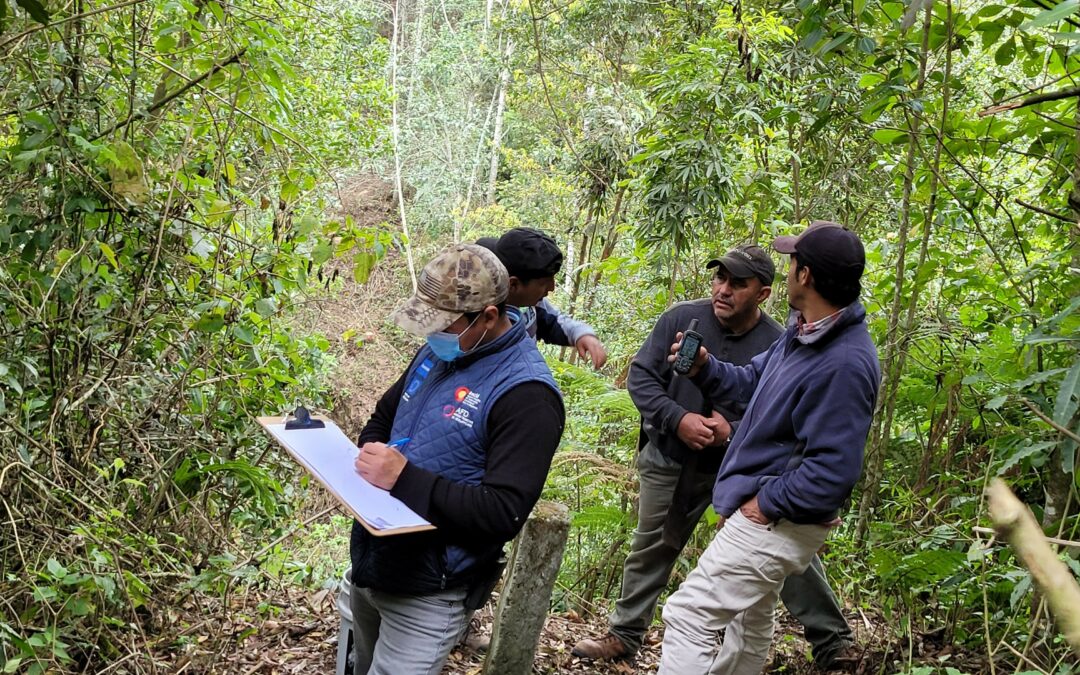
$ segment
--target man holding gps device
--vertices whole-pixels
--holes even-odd
[[[675,304],[662,315],[631,364],[626,386],[641,415],[638,463],[640,482],[638,521],[624,567],[621,593],[610,619],[610,631],[600,638],[581,640],[572,649],[577,657],[593,659],[624,659],[634,657],[654,617],[656,606],[679,556],[711,500],[716,474],[729,442],[742,417],[746,405],[729,397],[705,397],[685,374],[693,364],[700,345],[719,359],[741,366],[769,348],[784,329],[758,308],[770,295],[776,267],[761,246],[740,246],[706,264],[713,271],[711,297]],[[850,643],[851,632],[826,579],[820,563],[816,558],[804,575],[790,579],[783,596],[787,608],[804,626],[817,663],[828,666]],[[678,332],[686,332],[681,351],[686,353],[685,363],[668,363],[670,345]]]

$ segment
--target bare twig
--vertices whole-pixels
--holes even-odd
[[[252,554],[244,561],[234,566],[234,569],[239,569],[260,558],[283,541],[294,535],[298,531],[313,522],[340,508],[336,503],[334,505],[323,510],[311,516],[292,528],[288,531],[271,542],[257,552]]]
[[[1045,540],[1049,543],[1062,546],[1080,548],[1080,542],[1051,537],[1046,536]],[[975,533],[982,534],[988,534],[992,535],[996,534],[996,529],[979,526],[977,526],[972,528]]]
[[[119,4],[100,8],[62,18],[47,24],[41,24],[32,27],[7,39],[0,43],[0,50],[8,45],[41,30],[52,27],[56,27],[69,22],[111,11],[122,9],[145,2],[147,0],[128,0]]]

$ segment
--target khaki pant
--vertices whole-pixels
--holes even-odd
[[[798,525],[787,521],[761,526],[736,512],[727,521],[700,558],[697,566],[668,601],[663,611],[665,630],[659,675],[757,675],[762,672],[772,642],[775,608],[785,579],[806,569],[826,538],[829,529],[818,525]],[[717,633],[726,628],[725,639],[719,644]]]
[[[643,637],[653,620],[659,597],[668,584],[674,567],[687,541],[678,550],[662,543],[662,531],[682,465],[665,456],[650,443],[645,445],[637,459],[640,482],[638,521],[624,565],[620,596],[610,619],[611,632],[619,638],[630,651],[635,653],[640,649]],[[852,639],[851,630],[829,585],[819,558],[815,555],[810,565],[803,574],[793,575],[785,582],[781,598],[789,613],[802,624],[816,662],[826,663]],[[702,473],[694,485],[686,524],[697,523],[711,502],[715,474]],[[687,538],[692,534],[691,528],[686,526]]]

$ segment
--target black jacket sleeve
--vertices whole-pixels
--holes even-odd
[[[449,539],[464,542],[508,541],[516,535],[541,494],[552,459],[562,435],[565,415],[561,399],[549,386],[538,382],[526,382],[511,389],[496,401],[488,414],[485,476],[479,485],[468,485],[449,480],[410,463],[406,465],[391,493],[441,530]]]
[[[560,324],[558,319],[558,315],[550,313],[540,305],[535,307],[536,321],[536,336],[538,340],[554,345],[567,346],[575,346],[569,336],[564,330]]]
[[[666,361],[676,332],[671,310],[662,315],[630,364],[627,382],[627,389],[643,420],[657,429],[674,434],[682,417],[689,411],[673,399],[667,390],[672,378],[671,365]]]
[[[361,448],[366,442],[379,442],[386,443],[390,441],[390,436],[396,411],[403,392],[407,367],[390,388],[386,390],[377,403],[374,411],[360,433],[357,443]]]

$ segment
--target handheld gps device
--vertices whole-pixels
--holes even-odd
[[[683,337],[673,363],[673,370],[677,373],[683,375],[687,374],[693,365],[703,341],[703,336],[695,330],[698,324],[698,319],[693,318],[688,327],[683,333]]]

